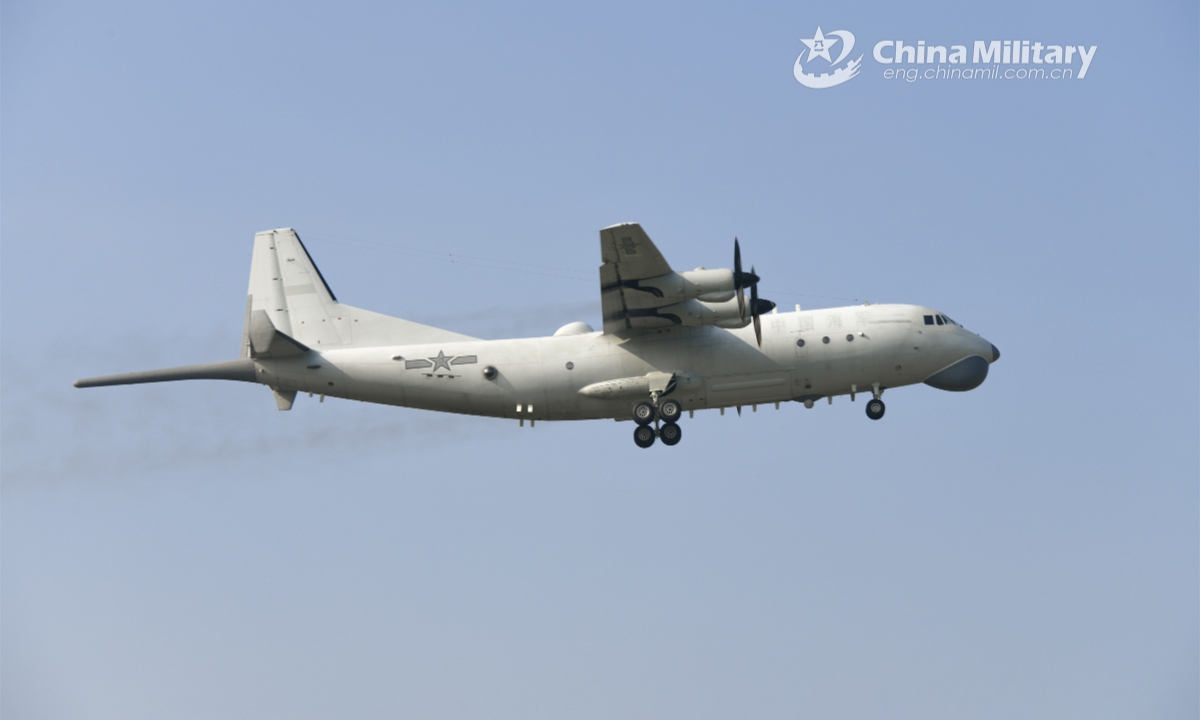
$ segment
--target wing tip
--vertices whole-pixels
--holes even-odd
[[[636,222],[623,222],[621,223],[617,223],[601,229],[602,231],[613,230],[619,228],[633,226],[641,226]]]

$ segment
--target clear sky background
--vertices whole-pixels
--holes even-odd
[[[3,470],[0,712],[6,718],[800,718],[1196,718],[1198,709],[1198,467],[1200,28],[1196,3],[914,3],[854,8],[841,3],[535,5],[51,2],[0,5]],[[1003,350],[984,386],[961,395],[919,386],[888,391],[886,419],[869,422],[861,400],[686,419],[681,446],[636,449],[628,422],[515,423],[303,397],[281,414],[265,387],[215,381],[77,391],[76,378],[226,359],[238,353],[254,232],[294,226],[343,302],[487,338],[544,335],[575,319],[599,326],[599,228],[637,220],[677,268],[730,266],[734,235],[763,278],[761,293],[786,308],[897,301],[938,307]],[[1083,81],[885,81],[870,48],[882,39],[952,45],[1002,38],[1099,47]],[[863,74],[838,88],[808,90],[792,77],[792,65],[818,27],[855,33]]]

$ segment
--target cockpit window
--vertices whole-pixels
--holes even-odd
[[[925,325],[939,325],[937,326],[948,325],[962,327],[961,325],[949,317],[942,314],[935,314],[933,315],[924,315],[923,317]]]

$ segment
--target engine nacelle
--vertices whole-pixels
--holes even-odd
[[[630,282],[626,287],[650,293],[669,301],[682,302],[695,299],[710,303],[722,303],[733,299],[735,294],[734,273],[729,269],[698,269],[680,273],[673,272],[659,277]]]
[[[706,326],[715,326],[730,329],[743,328],[752,321],[749,311],[742,319],[736,300],[731,299],[725,302],[709,303],[694,299],[657,309],[657,315],[678,319],[679,324],[695,327]]]

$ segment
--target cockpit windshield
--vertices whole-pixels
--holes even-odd
[[[924,325],[953,325],[961,328],[962,326],[947,316],[940,314],[934,315],[924,315]]]

